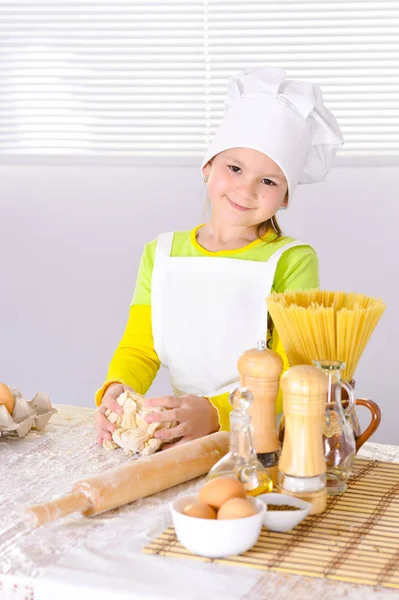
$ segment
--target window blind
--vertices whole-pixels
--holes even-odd
[[[356,157],[399,157],[399,5],[397,1],[340,0],[336,1],[238,0],[67,0],[0,0],[0,157],[197,157],[202,155],[223,114],[223,103],[228,77],[245,68],[266,65],[283,67],[290,78],[313,81],[321,85],[326,104],[335,115],[344,132],[345,146],[340,155]]]

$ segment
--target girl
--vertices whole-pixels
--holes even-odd
[[[341,132],[334,117],[324,106],[319,86],[286,79],[284,70],[274,68],[247,69],[229,80],[223,120],[207,151],[201,167],[211,205],[210,221],[189,232],[165,233],[145,246],[139,269],[127,326],[110,364],[105,383],[96,393],[97,410],[95,418],[98,443],[110,439],[114,426],[106,420],[104,413],[107,408],[120,412],[116,399],[123,390],[132,389],[141,394],[146,393],[155,377],[161,363],[169,369],[174,394],[147,400],[147,405],[154,409],[147,417],[148,421],[178,421],[176,426],[155,433],[166,441],[179,438],[181,443],[229,427],[229,394],[238,384],[237,360],[241,353],[267,337],[268,346],[282,355],[285,370],[288,364],[276,332],[267,318],[266,298],[271,291],[280,292],[318,287],[318,258],[310,246],[282,235],[275,216],[278,210],[288,207],[297,184],[324,180],[336,152],[343,142]],[[281,399],[277,403],[277,412],[281,411]],[[167,410],[157,413],[159,406]]]

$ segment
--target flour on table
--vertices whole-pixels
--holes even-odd
[[[142,455],[148,455],[152,454],[158,450],[162,444],[162,440],[154,437],[155,430],[166,429],[176,426],[176,422],[167,422],[163,423],[159,422],[147,423],[145,417],[148,413],[153,412],[153,409],[144,407],[144,397],[131,391],[124,391],[117,399],[118,404],[123,408],[123,413],[119,414],[110,410],[105,411],[105,416],[111,423],[115,424],[116,428],[112,435],[112,440],[103,440],[103,447],[109,450],[113,450],[121,447],[127,455],[138,453]],[[165,410],[161,407],[155,410],[159,411]]]

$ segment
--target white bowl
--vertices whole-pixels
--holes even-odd
[[[248,499],[256,509],[256,515],[242,518],[221,520],[196,518],[183,514],[184,507],[198,501],[198,494],[179,497],[169,505],[177,538],[184,547],[195,554],[211,558],[220,558],[239,554],[248,550],[256,543],[262,528],[266,507],[263,501],[248,497]]]
[[[308,514],[311,507],[310,503],[292,496],[278,493],[268,493],[256,497],[267,505],[289,505],[297,507],[300,510],[290,511],[286,511],[266,510],[264,514],[263,521],[264,525],[271,531],[282,532],[288,531],[292,529],[302,521]]]

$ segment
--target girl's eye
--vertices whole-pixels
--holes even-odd
[[[237,166],[233,165],[228,165],[228,167],[232,172],[237,173],[242,170]],[[273,186],[277,185],[271,180],[266,178],[262,180],[263,183],[268,186]]]

